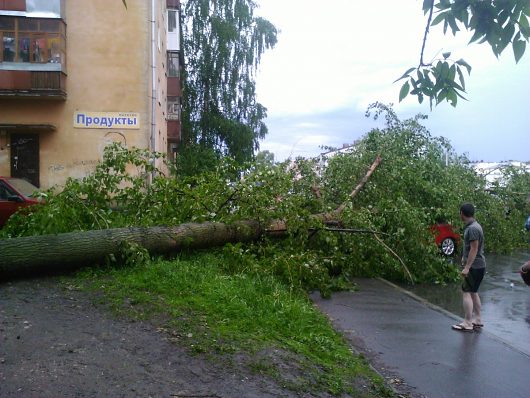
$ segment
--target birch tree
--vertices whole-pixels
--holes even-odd
[[[264,122],[266,115],[266,108],[256,101],[255,75],[263,53],[276,45],[278,31],[268,20],[254,15],[258,4],[251,0],[188,0],[183,3],[183,36],[185,67],[183,112],[183,130],[181,156],[204,157],[205,152],[215,157],[228,155],[240,162],[253,159],[254,151],[258,149],[260,139],[264,138],[267,133],[267,128]]]

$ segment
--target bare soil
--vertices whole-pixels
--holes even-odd
[[[126,321],[117,319],[95,304],[86,293],[61,289],[53,279],[18,281],[0,285],[0,397],[7,397],[248,397],[287,397],[296,395],[283,389],[267,378],[247,372],[232,363],[219,363],[220,357],[214,362],[188,352],[174,343],[164,330],[147,323]]]
[[[203,397],[328,397],[326,393],[317,395],[285,388],[278,379],[252,370],[245,355],[195,355],[164,329],[151,323],[117,319],[110,311],[95,303],[94,296],[90,293],[67,289],[55,277],[0,282],[0,397],[51,397]],[[282,352],[275,358],[266,352],[269,361],[279,362],[283,380],[296,379],[301,370],[282,359]]]

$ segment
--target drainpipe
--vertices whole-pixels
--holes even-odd
[[[156,149],[156,116],[155,118],[156,110],[157,83],[156,78],[156,45],[157,47],[156,38],[157,40],[156,31],[156,0],[151,0],[151,47],[152,63],[151,67],[152,71],[152,93],[151,116],[151,126],[150,145],[150,149],[153,153]],[[152,173],[151,178],[152,180],[154,177],[154,173]]]

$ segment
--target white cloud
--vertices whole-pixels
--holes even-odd
[[[272,21],[281,31],[277,47],[264,55],[257,80],[258,100],[268,108],[270,134],[262,144],[261,148],[288,154],[294,152],[315,154],[319,152],[318,145],[340,145],[357,137],[371,128],[363,116],[367,105],[376,101],[397,103],[400,84],[391,83],[410,67],[418,63],[426,20],[421,10],[421,1],[369,1],[331,0],[324,2],[313,0],[261,0],[259,13]],[[510,48],[498,61],[486,45],[466,45],[470,35],[463,33],[454,38],[449,34],[445,37],[438,26],[430,34],[425,53],[427,60],[451,50],[453,59],[465,58],[473,67],[472,75],[468,79],[468,95],[473,101],[459,104],[456,110],[444,104],[436,108],[427,124],[436,135],[446,135],[457,144],[457,150],[492,159],[496,152],[479,138],[485,136],[501,150],[496,156],[530,157],[527,150],[523,153],[520,145],[500,145],[500,136],[510,132],[516,141],[529,142],[530,123],[527,110],[530,100],[530,54],[516,67]],[[419,105],[415,98],[409,97],[395,107],[399,114],[409,116],[419,112],[429,113],[428,104]],[[365,129],[359,132],[359,126]]]

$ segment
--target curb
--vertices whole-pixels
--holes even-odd
[[[439,306],[434,304],[423,298],[393,283],[383,278],[378,277],[379,278],[374,278],[385,284],[395,289],[426,306],[431,309],[441,313],[445,315],[450,318],[459,322],[463,320],[462,318],[450,312]],[[484,334],[493,339],[499,342],[513,350],[529,358],[530,358],[530,354],[513,345],[511,343],[487,330],[481,330],[480,333]]]

